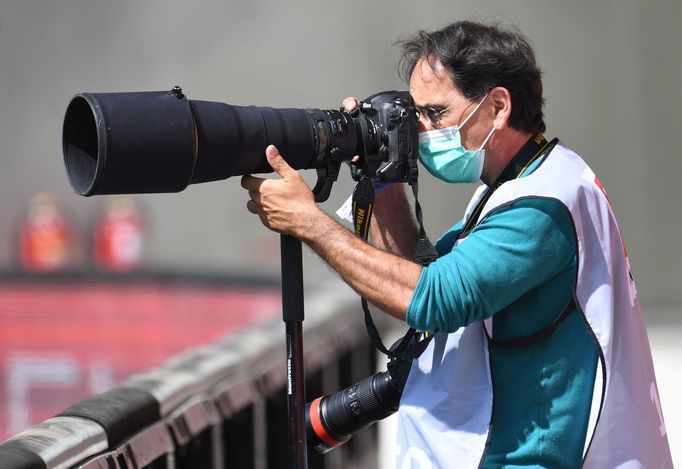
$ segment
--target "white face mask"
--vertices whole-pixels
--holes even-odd
[[[496,129],[494,126],[481,145],[478,150],[468,150],[464,148],[461,142],[460,130],[480,107],[487,96],[487,93],[461,124],[445,128],[419,133],[419,159],[423,166],[434,176],[446,182],[455,183],[475,182],[480,179],[482,173],[485,155],[484,147],[487,143]]]

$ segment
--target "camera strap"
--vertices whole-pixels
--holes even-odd
[[[411,359],[419,357],[426,348],[433,335],[410,328],[399,341],[390,350],[385,347],[370,313],[367,300],[362,296],[361,302],[365,318],[366,329],[375,347],[381,352],[393,359]],[[368,240],[375,193],[372,183],[368,177],[362,177],[353,192],[352,203],[353,224],[355,235],[365,241]],[[429,264],[438,257],[436,250],[428,238],[423,227],[421,206],[418,201],[418,186],[416,180],[411,183],[415,200],[415,214],[419,227],[419,238],[415,252],[414,260],[424,266]]]

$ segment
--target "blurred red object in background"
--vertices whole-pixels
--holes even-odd
[[[20,263],[23,270],[30,272],[51,272],[61,270],[70,267],[73,261],[73,231],[63,213],[61,202],[55,195],[47,193],[41,193],[34,196],[31,200],[27,216],[22,225],[20,237]]]
[[[114,197],[107,199],[105,211],[94,227],[93,240],[93,261],[98,269],[110,272],[121,272],[130,271],[139,266],[142,260],[145,234],[145,224],[141,214],[134,200],[129,197]]]

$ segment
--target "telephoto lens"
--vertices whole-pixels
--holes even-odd
[[[398,410],[399,403],[403,388],[400,380],[393,378],[387,370],[368,377],[353,385],[332,395],[326,395],[318,398],[306,405],[306,422],[308,447],[313,449],[317,452],[323,454],[349,440],[352,434],[392,414]]]
[[[416,161],[418,154],[417,115],[409,93],[402,91],[390,91],[378,93],[366,99],[354,113],[334,110],[236,106],[217,102],[188,100],[179,86],[167,91],[108,93],[78,93],[67,106],[63,130],[63,154],[68,177],[75,192],[84,196],[93,195],[180,192],[190,184],[222,180],[239,175],[272,172],[265,156],[265,147],[275,144],[293,169],[317,169],[322,193],[317,201],[324,200],[338,173],[341,163],[350,162],[357,154],[363,159],[353,175],[359,179],[363,175],[389,182],[411,182],[416,176]]]

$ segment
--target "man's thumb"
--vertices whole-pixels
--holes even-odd
[[[293,172],[295,172],[288,164],[280,154],[277,148],[273,145],[269,145],[266,149],[266,158],[269,164],[272,168],[280,177],[284,178],[288,176]]]

